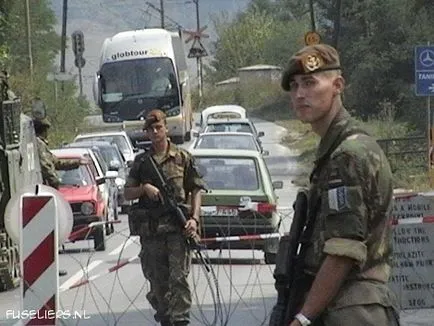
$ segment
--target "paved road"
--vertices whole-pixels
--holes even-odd
[[[77,319],[64,319],[65,325],[156,325],[153,319],[153,313],[145,298],[148,288],[141,271],[140,265],[136,259],[115,272],[108,274],[108,269],[127,259],[135,257],[140,249],[137,237],[128,238],[127,216],[120,215],[122,223],[115,226],[116,233],[108,238],[106,252],[94,252],[92,241],[65,245],[65,252],[59,256],[60,266],[68,271],[68,276],[60,278],[59,284],[61,291],[60,300],[61,310],[76,313]],[[267,325],[268,317],[275,300],[274,282],[272,275],[274,265],[264,265],[263,254],[259,251],[248,250],[240,251],[214,251],[205,253],[210,257],[212,265],[212,273],[206,272],[200,264],[195,263],[192,267],[190,280],[192,285],[194,300],[192,326],[212,325],[249,325],[254,326]],[[283,180],[285,189],[277,190],[280,206],[290,206],[295,198],[296,189],[291,185],[291,180],[297,172],[293,152],[279,143],[286,130],[270,122],[256,121],[257,130],[266,132],[263,140],[264,148],[270,152],[267,161],[273,180]],[[17,321],[6,315],[8,310],[19,311],[19,289],[0,294],[0,325],[12,325]],[[433,310],[403,313],[403,325],[434,325]],[[104,274],[88,284],[72,289],[67,289],[84,278]],[[287,213],[283,220],[281,232],[288,229],[290,221]]]

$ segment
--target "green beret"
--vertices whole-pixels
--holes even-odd
[[[147,129],[153,124],[157,122],[164,121],[166,120],[166,114],[162,111],[158,109],[154,109],[147,114],[145,123],[144,127],[145,131]]]
[[[323,71],[341,69],[339,55],[336,49],[331,46],[324,44],[316,44],[314,45],[310,45],[303,48],[291,57],[288,64],[283,73],[281,83],[281,87],[286,91],[290,91],[290,83],[294,75],[305,75]]]

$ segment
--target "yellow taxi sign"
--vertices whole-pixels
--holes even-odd
[[[318,44],[321,42],[321,38],[319,34],[315,32],[311,31],[306,33],[304,38],[305,44],[306,45],[313,45]]]

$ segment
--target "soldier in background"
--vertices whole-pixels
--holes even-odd
[[[82,164],[86,164],[89,162],[84,159],[80,159],[60,160],[54,155],[49,150],[47,138],[48,134],[48,130],[51,125],[46,118],[43,119],[33,119],[34,127],[37,138],[37,144],[41,170],[43,180],[44,184],[48,185],[58,190],[60,183],[60,181],[56,172],[56,170],[70,170],[78,168]]]
[[[200,215],[201,197],[200,191],[204,188],[204,183],[195,165],[195,161],[191,154],[170,142],[167,136],[168,131],[166,121],[166,115],[160,110],[153,110],[147,115],[144,128],[152,143],[151,149],[143,154],[137,155],[125,185],[125,199],[130,200],[139,199],[139,208],[147,211],[144,215],[136,217],[141,221],[139,234],[142,248],[140,254],[142,269],[145,277],[150,283],[151,290],[146,297],[156,311],[155,319],[163,326],[186,326],[190,323],[191,292],[188,282],[188,278],[191,262],[191,254],[185,236],[192,236],[198,232]],[[184,230],[180,229],[174,217],[164,213],[161,202],[165,202],[158,188],[152,184],[153,178],[143,163],[145,155],[152,155],[175,188],[175,196],[181,205],[191,198],[191,210]],[[134,214],[133,208],[129,214]]]
[[[44,184],[52,187],[58,190],[60,183],[56,170],[71,170],[77,168],[82,164],[88,164],[88,160],[80,159],[60,160],[49,150],[47,138],[49,129],[51,125],[46,118],[40,119],[33,118],[33,122],[36,136],[37,136],[37,145],[43,182]],[[66,270],[59,270],[59,276],[63,276],[67,275]]]
[[[391,224],[389,220],[389,211],[392,199],[392,175],[387,158],[375,140],[360,128],[344,107],[341,97],[345,84],[341,71],[339,55],[333,47],[323,44],[306,46],[292,56],[282,78],[282,88],[289,93],[293,109],[298,119],[311,125],[313,131],[321,137],[310,182],[308,205],[307,227],[312,231],[310,239],[303,239],[305,246],[303,275],[298,275],[303,291],[300,296],[302,301],[290,326],[320,325],[324,326],[341,325],[363,326],[378,325],[399,325],[399,315],[396,298],[387,285],[391,269],[389,260],[391,253]]]

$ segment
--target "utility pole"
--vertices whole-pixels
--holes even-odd
[[[161,28],[165,29],[165,23],[164,6],[164,0],[160,0],[160,7],[161,23]]]
[[[315,22],[314,7],[313,0],[309,0],[309,7],[311,23],[311,30],[312,32],[316,32],[316,26]]]
[[[61,73],[65,73],[65,62],[66,42],[66,37],[67,21],[68,1],[69,0],[63,0],[62,21],[61,42],[61,46],[60,67],[60,71]],[[62,80],[61,85],[62,91],[64,91],[64,83]]]
[[[27,35],[28,57],[29,57],[29,68],[30,80],[32,86],[33,84],[33,60],[32,51],[31,32],[31,26],[30,11],[30,7],[29,0],[25,0],[26,11],[26,15]]]
[[[203,83],[202,64],[202,57],[200,56],[196,58],[197,62],[198,83],[199,93],[199,97],[202,97],[203,91]],[[200,30],[200,23],[199,4],[199,0],[193,0],[194,3],[196,7],[196,21],[197,25],[196,30],[198,33]]]

